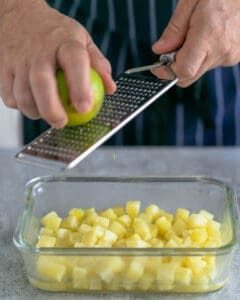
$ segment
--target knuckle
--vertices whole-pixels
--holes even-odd
[[[85,47],[79,42],[74,40],[63,43],[58,50],[59,52],[59,56],[60,56],[62,61],[65,62],[72,61],[73,57],[78,56],[82,53],[87,51],[86,50]]]
[[[18,107],[16,102],[14,98],[10,97],[3,99],[3,101],[7,107],[12,108],[17,108]]]
[[[185,65],[179,68],[179,73],[178,71],[179,77],[180,79],[193,78],[196,74],[195,66],[194,65],[186,64]]]
[[[32,84],[35,84],[40,86],[44,84],[48,79],[48,72],[43,70],[39,70],[35,69],[37,70],[31,70],[30,72],[29,79]]]

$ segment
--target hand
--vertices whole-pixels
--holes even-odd
[[[237,64],[240,60],[240,0],[179,0],[178,6],[162,36],[153,46],[153,50],[157,55],[179,49],[176,56],[176,62],[171,65],[179,80],[178,85],[182,87],[187,87],[203,75],[207,71],[218,66],[227,66]],[[153,73],[160,78],[163,74],[161,69],[155,69]]]
[[[107,93],[113,93],[116,87],[111,76],[111,67],[109,63],[96,46],[87,32],[79,23],[61,14],[47,5],[45,1],[41,0],[26,0],[22,1],[10,0],[5,0],[12,4],[11,8],[7,9],[0,19],[0,95],[7,106],[21,110],[25,115],[33,119],[42,118],[46,120],[51,126],[58,128],[63,127],[67,121],[67,116],[61,104],[57,91],[55,76],[56,69],[59,67],[64,70],[68,83],[70,96],[73,106],[80,112],[86,112],[91,108],[92,100],[88,74],[91,65],[101,75],[104,82]]]

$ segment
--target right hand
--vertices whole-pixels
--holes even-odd
[[[59,66],[65,73],[69,89],[70,97],[73,105],[78,112],[87,112],[91,107],[92,103],[91,90],[89,82],[89,73],[90,67],[94,68],[101,76],[105,85],[106,93],[110,94],[114,92],[116,87],[111,75],[111,67],[108,61],[103,55],[94,43],[88,33],[79,23],[49,7],[43,0],[26,0],[22,1],[8,0],[13,5],[0,18],[0,95],[7,106],[13,108],[17,108],[25,115],[30,118],[35,119],[42,118],[52,126],[56,128],[62,128],[67,122],[67,116],[61,104],[57,90],[56,79],[56,70]]]

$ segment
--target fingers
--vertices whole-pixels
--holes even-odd
[[[10,71],[6,71],[5,73],[1,74],[0,79],[0,96],[7,107],[16,109],[17,107],[17,103],[15,97],[14,99],[13,90],[14,74]]]
[[[116,85],[112,78],[111,73],[111,66],[109,62],[93,42],[90,42],[88,48],[89,53],[91,61],[91,65],[100,75],[104,83],[105,88],[107,94],[113,94],[116,90]]]
[[[13,86],[13,95],[17,102],[17,108],[21,110],[23,114],[32,119],[38,119],[41,117],[40,116],[31,91],[28,78],[29,70],[28,66],[25,64],[19,64],[15,73],[15,78]]]
[[[182,47],[178,50],[176,57],[176,61],[170,66],[179,79],[178,86],[182,87],[186,87],[196,80],[195,79],[200,77],[200,73],[202,75],[203,70],[207,70],[210,67],[207,59],[208,55],[208,45],[206,41],[204,28],[196,34],[195,28],[190,28],[185,41]],[[153,74],[160,78],[163,76],[163,72],[161,68],[152,70]]]
[[[55,67],[53,64],[54,59],[50,57],[45,56],[35,60],[30,69],[30,80],[31,88],[36,105],[41,116],[43,118],[52,126],[56,128],[60,128],[64,126],[67,122],[67,116],[61,103],[58,95],[56,83],[55,72]]]
[[[169,52],[177,49],[183,44],[186,37],[189,25],[190,19],[198,0],[180,0],[172,17],[169,23],[163,33],[160,39],[153,45],[152,50],[157,54]]]
[[[69,90],[70,98],[73,105],[77,111],[84,113],[90,110],[92,105],[92,92],[90,86],[90,78],[89,74],[90,68],[90,61],[88,53],[86,49],[80,42],[75,41],[71,41],[64,44],[59,48],[57,56],[59,65],[64,71]]]

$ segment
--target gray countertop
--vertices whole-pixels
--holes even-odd
[[[157,295],[131,295],[123,294],[101,295],[94,294],[90,295],[51,293],[45,292],[31,287],[27,280],[22,259],[20,254],[14,246],[12,240],[12,236],[23,200],[24,185],[31,178],[42,175],[46,175],[50,172],[46,170],[16,163],[14,159],[15,150],[0,150],[0,299],[73,299],[77,298],[84,299],[173,299],[231,299],[235,300],[240,299],[240,256],[239,249],[236,253],[232,270],[229,282],[223,289],[215,293],[201,296],[185,295]],[[236,148],[206,148],[202,149],[194,148],[103,148],[100,150],[96,151],[84,161],[75,169],[70,173],[82,175],[159,175],[163,176],[172,175],[207,175],[217,177],[223,179],[232,184],[237,188],[238,194],[240,191],[240,149]]]

